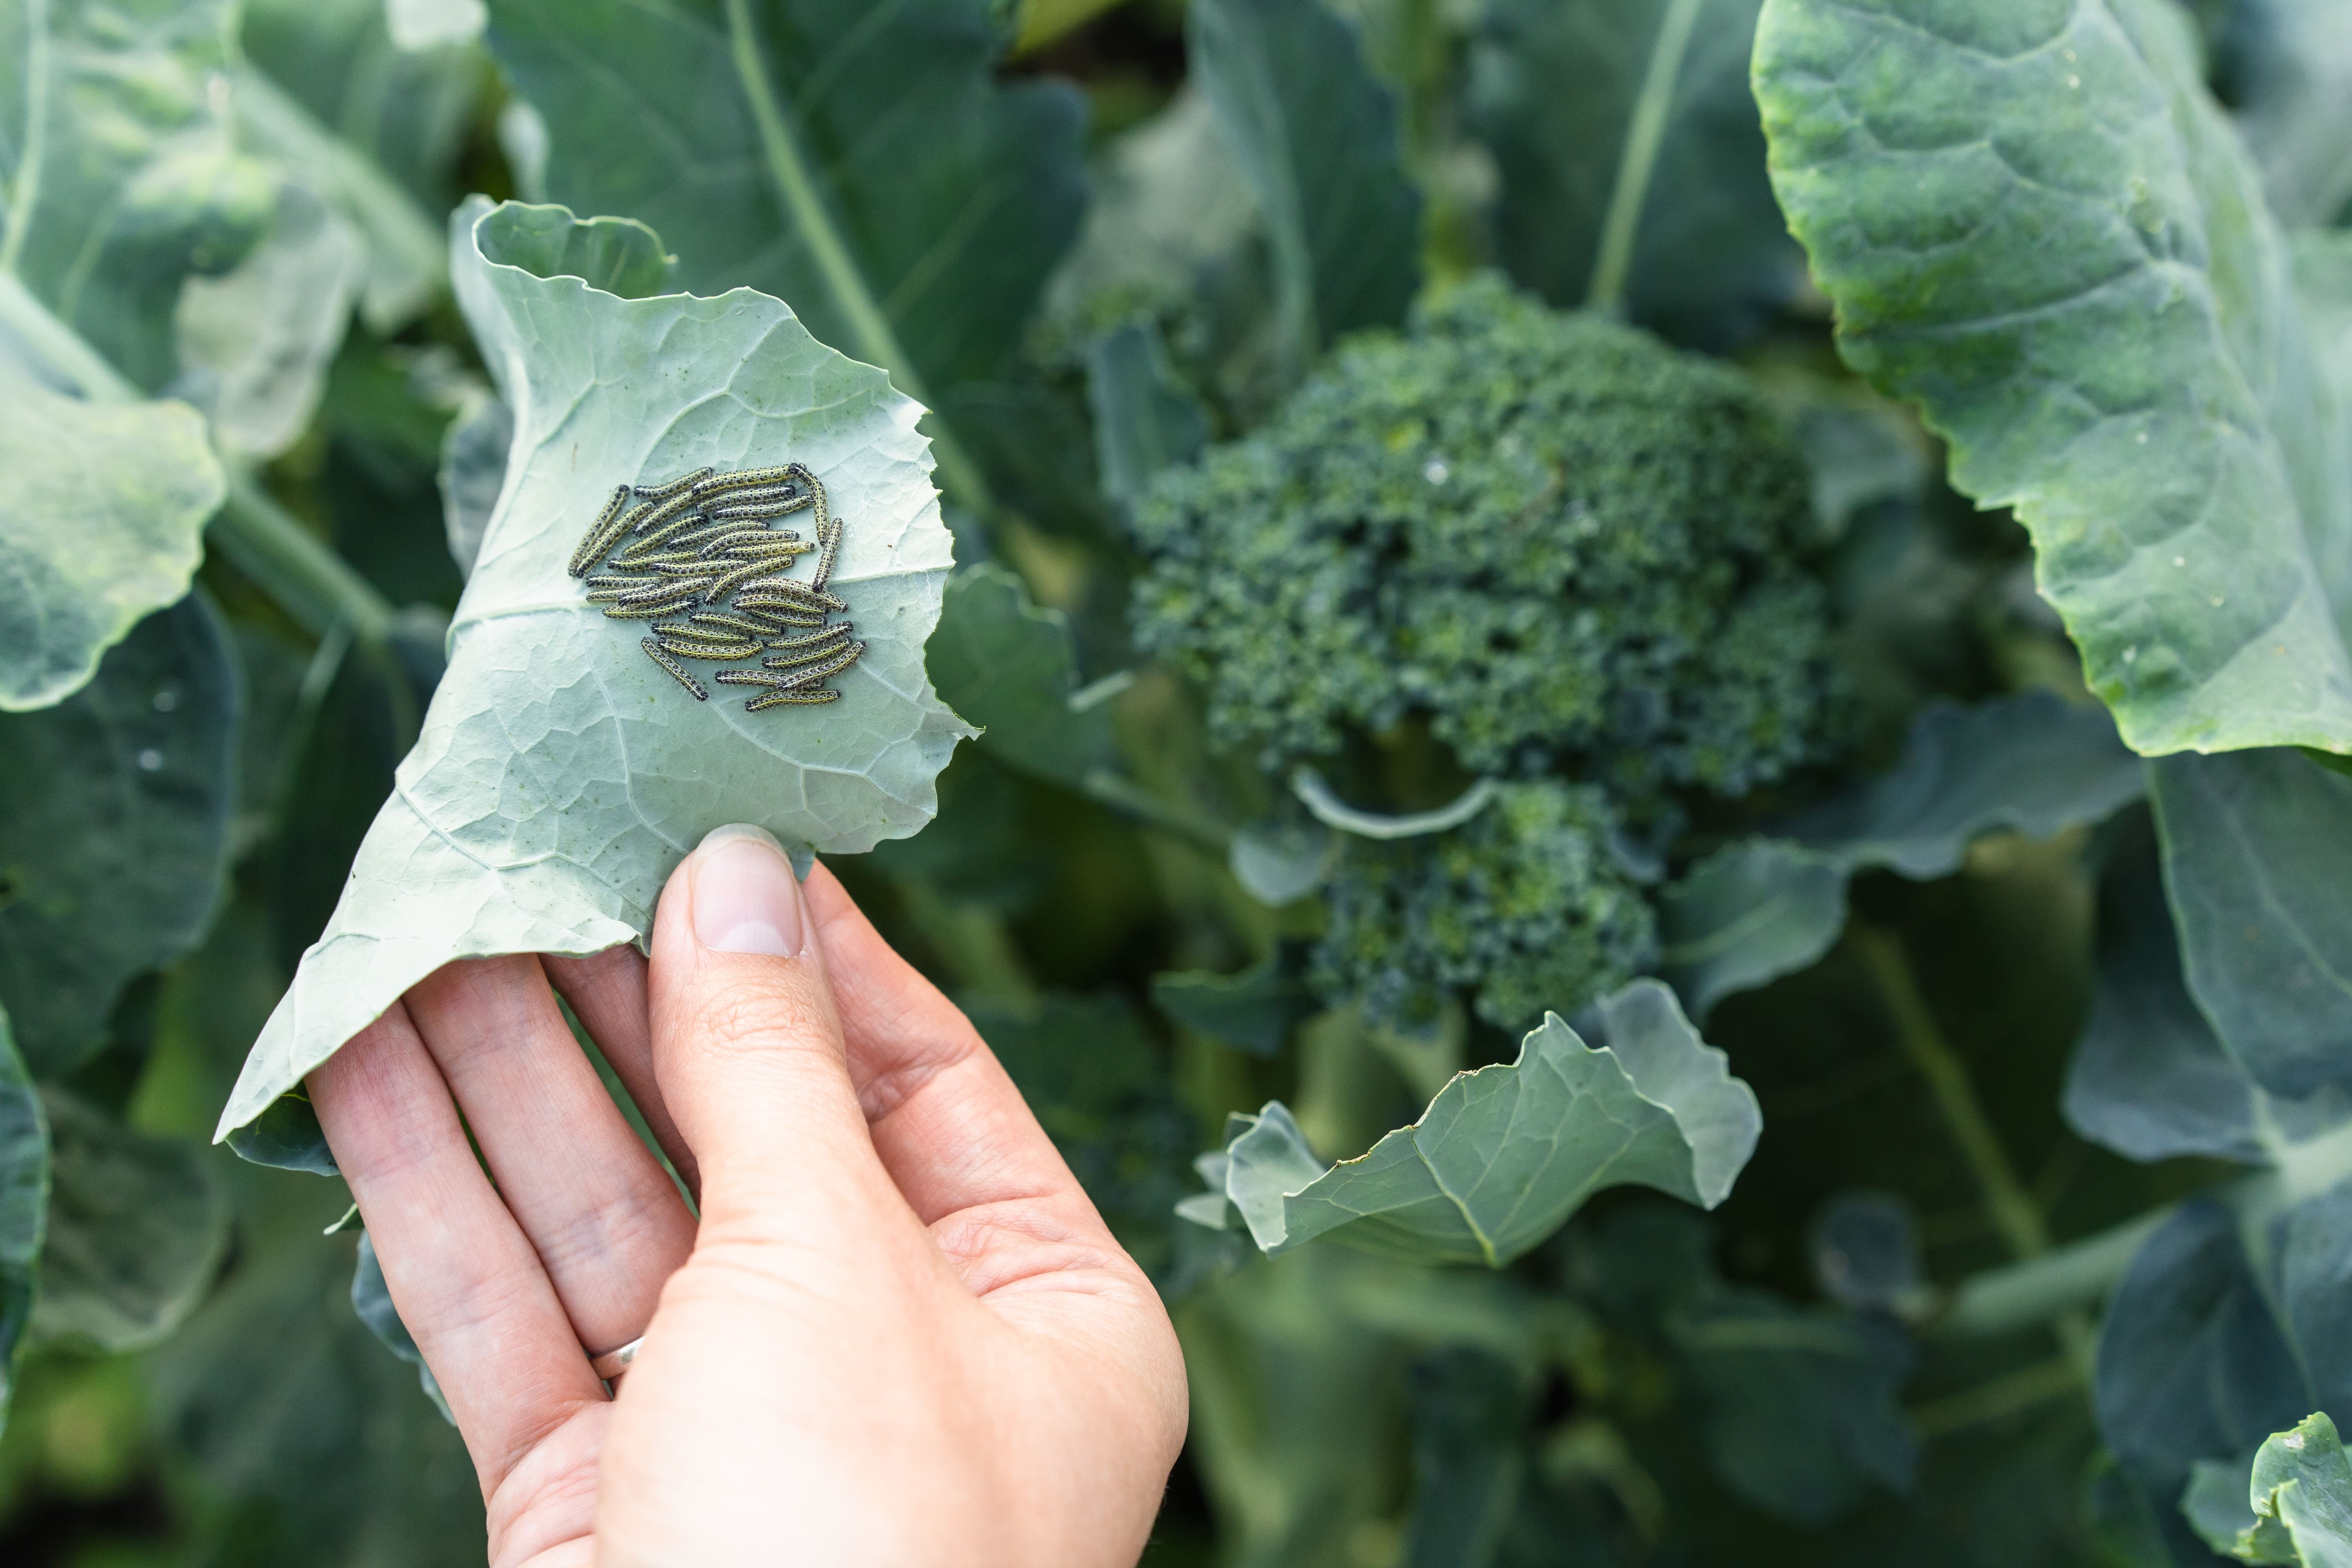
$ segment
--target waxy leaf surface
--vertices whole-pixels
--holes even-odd
[[[453,283],[516,426],[504,484],[450,632],[450,659],[417,743],[361,849],[341,903],[254,1049],[221,1122],[222,1135],[253,1119],[425,974],[455,958],[520,952],[592,952],[645,936],[664,879],[705,832],[728,822],[753,822],[793,847],[850,853],[919,829],[935,809],[934,779],[966,728],[935,698],[924,673],[924,643],[937,623],[951,554],[912,403],[892,392],[884,374],[819,344],[782,302],[744,289],[713,300],[676,293],[627,299],[577,274],[635,293],[658,285],[667,268],[658,239],[632,222],[576,220],[563,209],[474,202],[453,217]],[[616,483],[659,484],[707,464],[726,468],[803,462],[824,485],[845,531],[831,587],[847,604],[866,656],[833,681],[845,695],[828,706],[748,712],[733,687],[698,702],[638,647],[645,623],[606,619],[566,571],[567,560]]]
[[[2146,754],[2291,744],[2352,752],[2352,661],[2338,617],[2352,593],[2352,496],[2336,400],[2315,366],[2294,295],[2289,258],[2244,145],[2205,89],[2184,17],[2164,0],[1767,0],[1754,69],[1779,197],[1837,310],[1846,360],[1888,394],[1916,402],[1950,445],[1951,482],[1985,507],[2012,507],[2036,542],[2038,587],[2065,619],[2093,689],[2114,709],[2127,743]]]
[[[1535,1247],[1601,1188],[1632,1182],[1712,1208],[1723,1200],[1755,1146],[1762,1122],[1753,1091],[1729,1073],[1724,1053],[1704,1044],[1664,984],[1641,980],[1599,1005],[1608,1046],[1594,1049],[1556,1015],[1526,1037],[1517,1061],[1459,1075],[1438,1094],[1418,1122],[1385,1135],[1367,1154],[1325,1169],[1279,1101],[1244,1122],[1223,1154],[1223,1194],[1263,1251],[1277,1254],[1325,1235],[1406,1260],[1504,1265]]]

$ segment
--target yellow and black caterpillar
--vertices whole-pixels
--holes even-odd
[[[836,555],[842,524],[829,513],[824,489],[808,469],[797,463],[721,474],[707,467],[657,487],[617,486],[569,562],[570,575],[586,580],[588,602],[604,605],[607,617],[654,622],[640,647],[698,701],[710,693],[684,660],[730,662],[768,654],[760,668],[724,669],[713,676],[719,683],[758,688],[746,710],[830,703],[842,694],[825,682],[857,661],[866,644],[850,639],[854,623],[828,618],[847,605],[826,589]],[[813,510],[814,541],[769,526],[767,521],[803,510]],[[785,574],[798,555],[815,554],[813,576],[801,580]]]

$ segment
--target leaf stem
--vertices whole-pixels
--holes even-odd
[[[1972,1387],[1912,1407],[1907,1414],[1920,1436],[1932,1440],[1967,1427],[1993,1421],[2046,1402],[2074,1394],[2081,1386],[2081,1374],[2071,1355],[2060,1355],[1993,1378]]]
[[[759,132],[766,164],[787,212],[822,274],[834,304],[848,322],[858,354],[889,373],[899,391],[935,412],[931,439],[938,468],[951,499],[988,520],[994,515],[993,500],[984,476],[947,426],[913,362],[898,339],[891,322],[868,287],[817,186],[808,161],[766,72],[748,0],[725,0],[730,55]]]
[[[15,338],[42,370],[47,370],[90,402],[119,403],[140,401],[144,395],[87,344],[78,332],[50,311],[13,273],[0,269],[0,332]]]
[[[1629,121],[1626,140],[1603,223],[1586,303],[1591,309],[1613,310],[1621,308],[1643,212],[1669,118],[1675,87],[1704,0],[1673,0],[1660,24],[1643,83]]]
[[[959,988],[1024,1007],[1033,1006],[1039,1001],[1038,987],[1000,914],[979,904],[948,899],[922,879],[910,877],[893,880],[908,917],[940,958]]]
[[[2013,1264],[1972,1276],[1958,1286],[1947,1308],[1929,1326],[1931,1334],[1962,1339],[1998,1336],[2096,1307],[2124,1275],[2140,1247],[2174,1212],[2168,1205],[2066,1246]]]
[[[1969,1166],[1994,1226],[2020,1260],[2039,1258],[2052,1251],[2044,1218],[2008,1157],[1976,1094],[1963,1061],[1945,1039],[1925,1001],[1900,942],[1893,934],[1857,921],[1849,928],[1848,937],[1875,981],[1895,1024],[1899,1045],[1929,1086],[1941,1118]],[[2076,1310],[2057,1314],[2052,1326],[2083,1378],[2087,1379],[2095,1361],[2095,1340],[2087,1319]]]
[[[1234,836],[1232,830],[1185,806],[1168,800],[1108,767],[1090,768],[1080,782],[1082,792],[1097,802],[1147,826],[1162,829],[1221,858],[1230,852]]]
[[[207,525],[207,537],[222,553],[305,629],[321,639],[341,627],[363,646],[380,643],[390,630],[396,613],[393,605],[326,543],[308,530],[246,474],[232,472],[228,500]]]

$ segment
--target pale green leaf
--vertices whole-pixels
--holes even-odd
[[[2190,1468],[2190,1479],[2179,1500],[2180,1513],[2201,1540],[2217,1554],[2259,1563],[2293,1563],[2298,1561],[2291,1540],[2275,1520],[2264,1521],[2255,1514],[2247,1499],[2251,1459],[2236,1462],[2200,1458]]]
[[[2294,743],[2352,752],[2352,669],[2336,608],[2352,595],[2352,495],[2336,402],[2313,365],[2292,292],[2287,255],[2242,142],[2205,91],[2181,16],[2163,0],[1993,0],[1962,5],[1945,0],[1767,0],[1755,68],[1779,197],[1839,314],[1841,350],[1882,391],[1916,402],[1950,445],[1951,481],[1985,507],[2013,507],[2036,542],[2038,584],[2072,632],[2092,688],[2115,710],[2128,744],[2147,754]]]
[[[2352,1084],[2346,1049],[2352,1038],[2352,927],[2345,920],[2345,889],[2352,883],[2352,780],[2293,751],[2267,750],[2210,757],[2165,758],[2150,765],[2168,894],[2177,917],[2188,986],[2231,1053],[2257,1083],[2274,1093],[2299,1097],[2326,1083]]]
[[[1847,871],[1827,858],[1783,841],[1759,838],[1732,846],[1711,856],[1664,890],[1659,899],[1660,970],[1696,1016],[1703,1018],[1721,998],[1811,966],[1833,946],[1845,923]]]
[[[383,0],[391,39],[400,49],[415,51],[474,41],[480,37],[488,19],[485,0]]]
[[[451,554],[463,574],[470,574],[505,479],[507,455],[515,431],[512,411],[501,399],[483,390],[469,397],[445,432],[437,480],[443,501],[446,533]]]
[[[929,647],[928,668],[940,699],[982,731],[981,742],[1003,763],[1065,784],[1075,784],[1112,759],[1108,714],[1098,707],[1075,711],[1070,700],[1076,689],[1075,648],[1067,617],[1059,611],[1036,607],[1018,576],[992,563],[958,572],[949,584],[937,633]]]
[[[0,499],[0,593],[11,608],[0,624],[0,712],[46,708],[69,697],[90,679],[103,655],[150,614],[184,597],[202,556],[201,530],[226,495],[226,479],[207,443],[203,417],[179,402],[89,402],[58,395],[0,364],[0,395],[7,407],[0,425],[0,466],[12,479]]]
[[[2147,791],[2141,763],[2117,741],[2114,721],[2101,709],[2036,691],[1966,707],[1937,701],[1915,720],[1897,767],[1860,789],[1783,825],[1790,838],[1847,869],[1882,867],[1916,880],[1933,879],[1959,868],[1970,843],[1987,833],[2006,828],[2042,840],[2071,827],[2100,821]]]
[[[2348,1462],[2334,1423],[2326,1413],[2315,1413],[2288,1431],[2272,1435],[2255,1454],[2249,1482],[2249,1498],[2258,1521],[2242,1541],[2245,1547],[2259,1550],[2275,1539],[2274,1526],[2283,1528],[2304,1568],[2352,1568],[2352,1462]],[[2242,1550],[2236,1553],[2248,1562],[2265,1561]]]
[[[1198,398],[1175,378],[1158,329],[1149,321],[1129,321],[1101,335],[1089,345],[1087,355],[1088,405],[1092,413],[1097,469],[1104,495],[1123,504],[1133,501],[1162,468],[1193,459],[1208,439],[1207,416]]]
[[[278,457],[304,433],[324,388],[327,370],[345,334],[366,260],[354,228],[301,185],[287,185],[280,193],[277,220],[270,233],[236,268],[216,278],[193,278],[183,287],[173,323],[183,374],[173,390],[207,409],[215,440],[224,451],[253,461]]]
[[[1759,0],[1701,0],[1677,61],[1655,61],[1672,0],[1502,0],[1485,8],[1471,47],[1467,99],[1473,127],[1493,153],[1501,183],[1495,216],[1497,256],[1516,280],[1565,309],[1587,302],[1612,202],[1625,202],[1633,229],[1622,279],[1623,301],[1633,319],[1683,341],[1728,342],[1748,334],[1803,287],[1803,262],[1772,196],[1748,68]],[[1619,192],[1627,172],[1625,153],[1645,89],[1664,93],[1654,158],[1638,190]]]
[[[1317,0],[1195,0],[1187,12],[1189,56],[1232,154],[1255,193],[1273,256],[1278,331],[1288,374],[1294,377],[1338,336],[1360,327],[1398,323],[1418,284],[1422,202],[1402,168],[1396,109],[1389,91],[1371,76],[1353,28]]]
[[[48,1221],[32,1327],[39,1340],[83,1344],[110,1353],[142,1348],[162,1341],[189,1314],[210,1287],[228,1244],[228,1207],[200,1144],[136,1132],[65,1090],[51,1089],[43,1095],[54,1151]]]
[[[2289,226],[2329,225],[2340,218],[2352,192],[2352,10],[2336,0],[2235,0],[2216,48],[2215,77],[2262,173],[2270,207]]]
[[[7,203],[0,228],[0,273],[13,274],[54,313],[140,386],[160,388],[174,373],[170,318],[184,275],[220,272],[236,264],[266,231],[277,198],[272,171],[237,151],[215,80],[229,63],[230,0],[194,0],[131,11],[102,0],[5,0],[0,11],[0,178]]]
[[[1526,1037],[1517,1061],[1457,1076],[1413,1125],[1387,1134],[1367,1154],[1327,1169],[1314,1155],[1288,1111],[1276,1101],[1241,1124],[1226,1146],[1225,1194],[1262,1250],[1277,1254],[1325,1235],[1372,1250],[1417,1261],[1506,1264],[1542,1241],[1597,1190],[1632,1182],[1710,1207],[1721,1202],[1753,1150],[1762,1124],[1753,1091],[1728,1073],[1725,1054],[1703,1043],[1664,985],[1641,980],[1602,1002],[1598,1010],[1607,1046],[1593,1049],[1555,1015]]]
[[[637,225],[476,200],[453,218],[455,289],[516,425],[506,484],[449,634],[450,662],[393,796],[369,832],[335,914],[256,1047],[220,1122],[222,1135],[253,1119],[419,979],[455,958],[523,952],[588,953],[645,937],[662,881],[703,833],[728,822],[755,823],[793,847],[851,853],[918,830],[935,810],[934,780],[965,727],[935,698],[924,675],[924,643],[937,623],[951,557],[912,403],[892,392],[882,374],[824,348],[780,302],[744,289],[712,300],[677,293],[626,300],[549,267],[589,264],[601,277],[642,285],[661,273],[661,243]],[[699,702],[640,650],[645,624],[604,618],[565,564],[616,483],[657,484],[702,466],[765,466],[804,462],[824,485],[844,534],[833,582],[867,652],[834,682],[844,697],[828,706],[748,712],[731,686]]]
[[[0,1010],[0,1429],[5,1429],[7,1405],[15,1382],[16,1354],[30,1319],[48,1207],[50,1174],[49,1145],[41,1100],[15,1046],[5,1010]]]
[[[1662,970],[1701,1017],[1722,997],[1809,966],[1833,945],[1845,921],[1845,879],[1864,868],[1885,868],[1916,880],[1933,879],[1958,870],[1972,841],[2002,828],[2041,838],[2105,818],[2145,791],[2142,763],[2118,742],[2110,717],[2094,706],[2068,703],[2048,692],[2032,692],[1964,708],[1939,700],[1915,720],[1902,757],[1894,770],[1780,826],[1786,840],[1755,839],[1718,851],[1666,889],[1661,900]]]
[[[43,1077],[70,1069],[106,1039],[109,1016],[125,983],[191,949],[202,936],[221,893],[237,801],[236,766],[240,703],[236,661],[217,616],[198,595],[148,618],[108,655],[91,682],[58,706],[0,721],[0,990],[26,1061]]]
[[[388,335],[424,310],[446,284],[446,256],[439,221],[458,193],[457,167],[490,73],[478,49],[454,46],[406,51],[387,33],[384,0],[245,0],[240,40],[251,67],[237,73],[234,96],[241,131],[253,143],[293,168],[301,181],[325,197],[366,242],[361,310],[371,330]]]

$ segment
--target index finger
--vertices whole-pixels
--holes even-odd
[[[961,1211],[1017,1202],[1074,1200],[1097,1228],[1102,1224],[1070,1170],[1007,1074],[961,1011],[885,942],[831,872],[819,863],[803,885],[843,1026],[850,1073],[877,1153],[906,1200],[927,1226]]]

